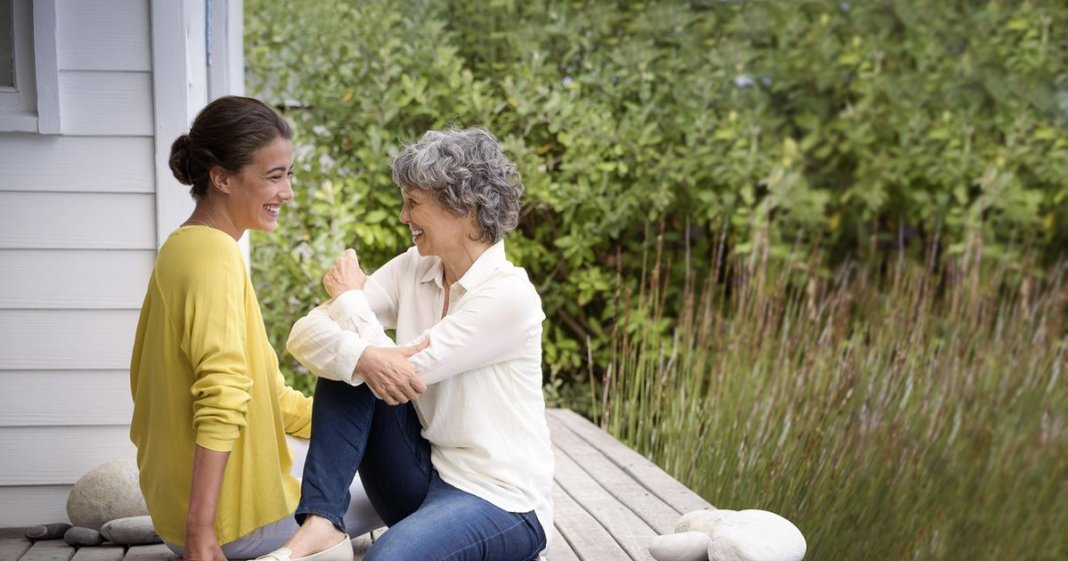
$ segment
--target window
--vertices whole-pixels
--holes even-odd
[[[12,0],[0,0],[0,89],[14,89],[14,84],[13,41]]]
[[[55,42],[55,0],[0,0],[0,131],[38,132],[52,134],[59,132],[58,77]]]

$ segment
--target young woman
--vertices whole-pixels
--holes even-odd
[[[130,439],[136,444],[141,487],[157,533],[174,551],[189,561],[253,558],[280,546],[298,529],[292,517],[299,497],[299,483],[292,473],[295,447],[299,464],[300,443],[285,436],[310,437],[312,401],[285,384],[266,334],[257,300],[237,240],[248,230],[272,231],[276,226],[284,205],[293,198],[291,128],[275,111],[255,99],[225,96],[210,103],[197,116],[189,132],[173,142],[169,166],[180,183],[189,185],[197,206],[186,222],[170,235],[159,251],[142,308],[131,361],[131,387],[134,405]],[[352,488],[357,493],[346,519],[364,532],[380,525],[356,481]]]

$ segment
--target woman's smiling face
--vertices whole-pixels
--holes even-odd
[[[429,192],[416,188],[402,190],[403,204],[400,216],[401,222],[409,226],[413,242],[422,256],[436,256],[441,257],[455,251],[464,245],[465,240],[473,236],[476,232],[472,218],[467,216],[458,215],[442,207]]]
[[[293,160],[291,140],[279,137],[255,152],[252,161],[229,179],[230,187],[227,205],[234,223],[241,231],[249,229],[272,232],[277,226],[278,219],[282,206],[294,197],[291,182]]]

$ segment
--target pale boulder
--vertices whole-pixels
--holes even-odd
[[[791,522],[776,514],[760,510],[743,510],[732,514],[718,523],[710,540],[707,552],[709,561],[801,561],[806,553],[807,545],[803,535]]]
[[[98,530],[107,522],[119,518],[148,515],[148,511],[138,483],[138,472],[135,462],[131,460],[119,460],[104,464],[93,469],[79,479],[71,489],[67,503],[67,513],[73,525]]]
[[[710,537],[700,532],[684,532],[673,534],[656,536],[649,543],[649,553],[657,561],[705,561]]]
[[[735,510],[719,509],[706,509],[692,511],[684,514],[677,520],[674,531],[677,533],[688,532],[702,532],[711,538],[714,534],[715,528],[725,519],[736,512]]]

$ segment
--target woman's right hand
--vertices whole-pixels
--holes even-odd
[[[393,348],[370,346],[366,347],[357,364],[356,370],[376,395],[391,406],[407,403],[426,390],[426,385],[416,373],[408,359],[428,346],[429,340],[425,340],[410,346]]]
[[[186,561],[227,561],[212,527],[200,528],[188,527],[187,532],[184,550],[184,555],[183,559]]]
[[[323,276],[323,284],[332,299],[350,290],[362,290],[366,281],[367,277],[360,267],[357,254],[354,249],[348,249]]]

